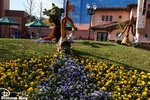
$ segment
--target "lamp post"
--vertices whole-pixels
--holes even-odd
[[[90,40],[90,34],[91,22],[92,15],[94,15],[97,8],[97,6],[95,5],[91,8],[89,4],[86,5],[88,15],[90,15],[89,30],[88,33],[88,40]]]

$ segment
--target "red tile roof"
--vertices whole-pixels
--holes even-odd
[[[121,6],[111,6],[113,7],[109,6],[101,6],[103,7],[98,7],[97,10],[127,10],[127,9],[126,5],[125,7]]]
[[[75,24],[75,27],[77,27],[77,30],[89,30],[89,24]]]
[[[112,23],[102,24],[94,26],[91,27],[92,30],[111,30],[116,29],[118,24],[123,23],[121,22],[110,22]],[[128,20],[123,22],[127,23],[126,24],[130,21]]]

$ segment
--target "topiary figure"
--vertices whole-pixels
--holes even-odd
[[[60,32],[61,29],[60,18],[62,15],[63,12],[64,14],[64,9],[62,8],[58,8],[53,2],[52,4],[52,9],[49,10],[45,9],[46,10],[42,13],[45,15],[49,16],[49,21],[50,23],[54,23],[54,26],[50,34],[46,37],[42,38],[42,40],[53,40],[51,39],[56,38],[57,43],[58,41],[61,36],[61,30]]]

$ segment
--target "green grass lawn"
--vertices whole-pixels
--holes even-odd
[[[52,98],[54,97],[59,99],[61,95],[64,99],[71,98],[78,97],[80,92],[86,96],[98,90],[102,90],[103,92],[111,92],[111,96],[107,96],[108,100],[128,100],[130,99],[135,100],[139,99],[142,100],[146,100],[150,97],[150,56],[150,51],[143,49],[139,49],[144,46],[142,45],[135,47],[119,45],[120,44],[110,42],[92,41],[79,40],[71,44],[73,49],[72,50],[74,56],[66,55],[62,52],[58,53],[56,44],[42,43],[38,43],[33,39],[13,39],[1,38],[0,41],[0,86],[5,88],[12,92],[20,91],[26,94],[27,93],[29,99],[36,100],[43,97],[43,96]],[[41,85],[50,89],[44,91],[39,94],[40,89]],[[66,82],[69,90],[66,90],[66,86]],[[103,100],[106,93],[102,93],[105,94],[102,96]],[[79,94],[74,94],[76,90]],[[97,94],[93,97],[97,99]],[[147,44],[147,50],[149,47]],[[145,71],[149,72],[149,73],[143,72]],[[71,94],[68,97],[68,93]],[[81,88],[77,87],[83,87]],[[18,96],[18,94],[15,95]]]
[[[87,57],[92,59],[101,60],[107,63],[112,64],[117,64],[125,66],[127,68],[131,68],[140,70],[149,71],[150,73],[150,52],[146,50],[141,49],[128,46],[118,45],[120,44],[110,42],[92,41],[87,41],[81,40],[83,41],[76,41],[76,43],[72,43],[73,51],[73,52],[75,55],[79,55],[83,57]],[[27,59],[33,57],[41,56],[50,55],[57,52],[56,48],[56,44],[40,43],[38,43],[31,39],[13,39],[1,38],[0,41],[0,61],[7,61],[11,59],[18,59],[16,58]]]

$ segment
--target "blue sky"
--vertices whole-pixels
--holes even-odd
[[[73,12],[71,12],[71,18],[75,21],[73,22],[80,23],[88,23],[89,21],[89,16],[87,14],[86,4],[89,3],[91,5],[95,4],[99,7],[100,6],[126,6],[130,3],[137,3],[138,0],[73,0],[69,0],[70,3],[75,5],[75,11]],[[51,9],[52,3],[56,3],[54,4],[59,7],[63,7],[63,1],[65,0],[34,0],[34,1],[36,8],[34,9],[32,14],[35,16],[39,17],[40,14],[39,13],[40,7],[39,6],[41,1],[43,4],[43,11],[44,9],[44,8],[49,9]],[[29,7],[29,5],[27,3],[28,0],[10,0],[10,10],[25,10],[25,6]],[[48,16],[44,16],[42,17],[46,17]],[[80,2],[82,1],[82,3]]]

